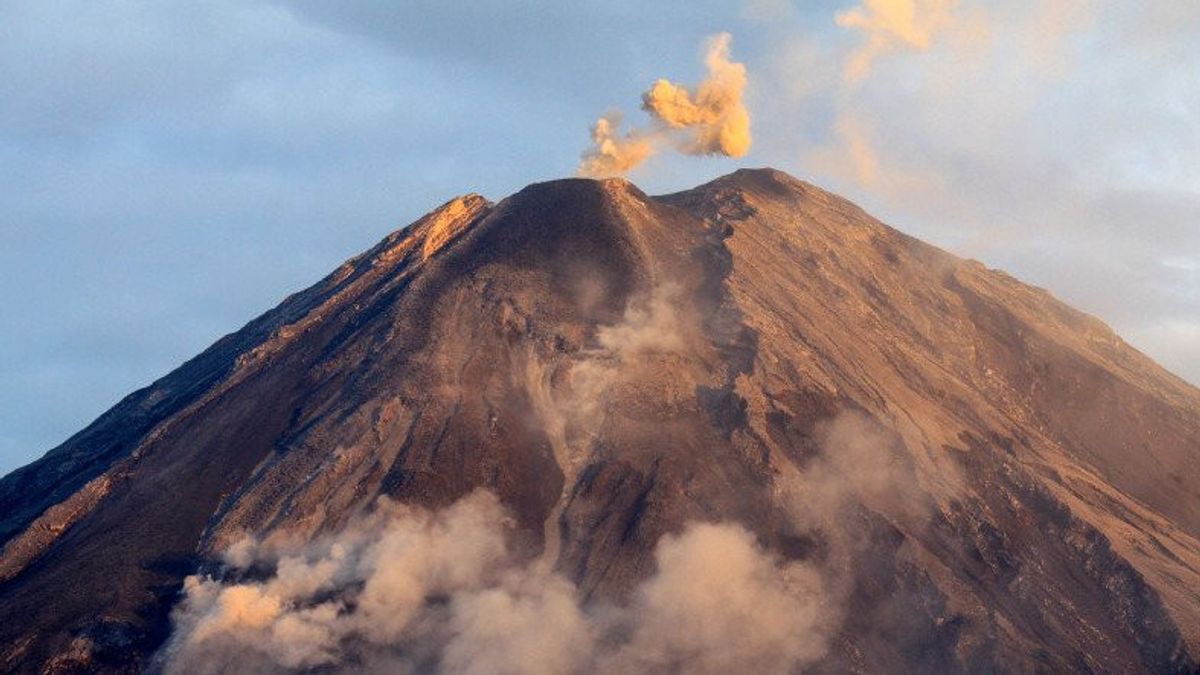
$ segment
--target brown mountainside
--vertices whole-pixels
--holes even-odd
[[[445,204],[121,403],[39,461],[0,479],[0,671],[141,670],[170,632],[169,613],[184,580],[246,534],[312,537],[344,528],[386,495],[406,504],[442,508],[482,487],[491,490],[514,518],[516,545],[571,580],[587,603],[623,603],[655,571],[655,545],[690,522],[737,522],[776,558],[811,562],[830,581],[829,644],[803,667],[816,672],[1194,672],[1200,651],[1200,392],[1129,347],[1107,327],[1035,288],[896,232],[840,198],[774,170],[742,170],[686,192],[651,198],[626,181],[563,180],[533,185],[496,204],[472,194]]]

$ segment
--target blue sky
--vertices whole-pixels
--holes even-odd
[[[885,23],[887,5],[915,12],[906,29],[839,27],[836,17],[857,3],[771,0],[642,3],[301,1],[216,0],[203,3],[15,0],[0,5],[0,295],[7,312],[0,328],[0,473],[28,462],[69,436],[131,390],[148,383],[388,233],[456,194],[473,191],[498,199],[528,183],[573,174],[595,117],[615,106],[640,123],[639,94],[658,76],[692,83],[704,75],[700,57],[705,38],[725,30],[733,35],[733,57],[747,65],[754,146],[743,159],[656,156],[629,176],[650,193],[685,188],[742,166],[772,165],[841,193],[902,230],[1015,274],[1106,320],[1132,343],[1192,382],[1200,382],[1200,70],[1200,4],[1187,2],[866,0],[860,11]],[[877,37],[868,72],[851,81],[846,65]]]

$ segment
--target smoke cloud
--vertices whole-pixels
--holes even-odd
[[[905,461],[905,455],[878,423],[860,412],[844,411],[820,428],[821,452],[799,471],[782,475],[776,482],[782,499],[793,520],[804,529],[820,530],[836,539],[841,529],[839,522],[844,514],[859,505],[899,522],[918,525],[930,514],[930,506],[918,484],[914,469]]]
[[[189,577],[172,619],[174,632],[156,659],[166,674],[329,672],[558,674],[796,672],[824,660],[845,617],[844,608],[856,583],[853,570],[865,544],[846,516],[861,505],[896,522],[919,522],[929,509],[894,439],[864,414],[844,413],[821,429],[821,452],[802,466],[784,463],[773,489],[797,531],[812,533],[826,543],[826,553],[811,560],[785,560],[760,545],[754,534],[735,522],[693,522],[661,538],[654,551],[655,570],[619,605],[605,599],[588,602],[572,581],[553,569],[560,550],[562,498],[547,517],[542,551],[523,550],[513,545],[515,521],[492,493],[480,490],[439,511],[411,507],[384,498],[337,532],[309,540],[245,538],[225,550],[216,569]],[[679,309],[679,287],[665,282],[630,303],[620,322],[598,328],[593,346],[574,359],[555,365],[530,357],[523,375],[568,485],[589,460],[591,443],[605,417],[603,403],[628,374],[684,348],[695,326]]]
[[[749,114],[743,102],[743,96],[746,85],[746,70],[744,65],[730,60],[731,35],[723,33],[710,40],[705,60],[709,77],[694,90],[663,79],[656,81],[650,90],[643,95],[643,109],[670,128],[691,131],[679,149],[688,154],[720,154],[737,157],[747,154],[751,143]]]
[[[660,541],[656,552],[658,572],[639,589],[637,601],[624,618],[633,626],[632,638],[602,661],[601,672],[622,673],[638,672],[729,673],[788,673],[819,660],[825,653],[830,628],[822,579],[813,566],[798,562],[783,564],[759,548],[750,532],[734,524],[694,524],[677,537],[667,536]]]
[[[269,545],[249,539],[229,549],[222,574],[188,577],[185,598],[173,616],[175,632],[159,657],[167,673],[282,673],[317,668],[331,672],[558,673],[692,672],[790,672],[823,656],[826,642],[822,586],[818,573],[805,563],[784,563],[760,547],[751,534],[736,524],[691,524],[678,535],[663,537],[656,550],[657,572],[641,585],[626,606],[590,607],[582,603],[577,587],[510,549],[507,535],[514,522],[491,493],[480,491],[436,513],[381,500],[373,512],[337,533],[307,544]]]
[[[825,544],[821,561],[813,563],[821,573],[820,618],[830,626],[841,626],[843,622],[870,616],[867,631],[880,635],[898,635],[920,630],[915,617],[909,616],[901,595],[873,607],[857,606],[855,618],[844,613],[860,580],[856,570],[871,566],[880,556],[857,513],[862,508],[910,532],[925,528],[934,510],[902,448],[876,421],[861,413],[844,411],[818,429],[821,452],[801,467],[782,463],[774,484],[776,500],[798,531],[810,534]]]
[[[930,48],[934,35],[949,24],[954,10],[958,4],[958,0],[863,0],[860,6],[838,13],[835,19],[838,26],[863,32],[866,41],[846,60],[843,75],[847,82],[854,83],[863,79],[869,72],[877,58],[902,49],[926,51]]]
[[[894,166],[880,150],[875,117],[865,113],[871,107],[864,102],[864,91],[868,86],[875,63],[881,58],[900,52],[927,52],[945,42],[961,50],[986,42],[987,22],[981,13],[960,11],[959,0],[862,0],[860,5],[835,14],[835,22],[839,27],[862,33],[863,43],[846,55],[842,64],[842,81],[836,92],[830,144],[810,150],[806,159],[810,165],[825,173],[892,196],[911,194],[926,194],[939,188],[939,177],[912,166]]]
[[[591,136],[593,147],[585,153],[578,171],[581,175],[598,177],[621,175],[636,167],[657,152],[655,136],[637,131],[626,132],[623,136],[619,130],[622,118],[621,113],[614,111],[603,116],[591,127]]]
[[[586,603],[579,589],[540,558],[513,546],[515,522],[492,493],[479,490],[444,509],[431,512],[384,499],[339,531],[307,542],[246,538],[224,552],[220,569],[186,579],[183,600],[173,614],[174,633],[156,659],[166,673],[283,673],[318,669],[324,672],[451,673],[659,673],[796,672],[821,661],[830,650],[855,580],[852,570],[862,547],[844,516],[860,504],[897,522],[925,518],[929,510],[895,444],[877,424],[862,415],[846,412],[824,428],[821,454],[802,468],[778,477],[775,489],[800,529],[819,532],[830,548],[822,560],[783,560],[765,548],[740,524],[694,522],[658,541],[654,554],[655,570],[622,604]],[[616,329],[604,338],[631,359],[644,350],[672,347],[674,337],[643,340],[644,335],[669,335],[652,303],[634,312],[643,334]]]
[[[745,156],[751,145],[750,116],[743,99],[747,81],[745,65],[730,59],[731,36],[726,32],[709,39],[705,59],[708,77],[696,87],[690,87],[659,78],[643,95],[642,108],[653,118],[650,127],[620,133],[620,113],[610,113],[600,118],[592,128],[592,148],[585,152],[578,170],[580,175],[595,177],[620,175],[639,165],[666,145],[688,155],[722,155],[734,157]]]

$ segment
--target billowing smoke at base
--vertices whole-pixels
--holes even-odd
[[[734,157],[745,156],[751,145],[750,116],[743,99],[747,80],[745,66],[730,59],[731,36],[726,32],[710,38],[705,58],[708,77],[694,88],[659,78],[643,96],[642,108],[654,118],[649,128],[635,128],[623,134],[620,130],[622,117],[619,112],[610,112],[599,119],[591,129],[593,146],[585,152],[578,170],[579,175],[594,177],[621,175],[638,166],[666,145],[688,155],[722,155]]]
[[[788,672],[817,660],[826,652],[827,609],[818,572],[807,563],[783,562],[760,547],[749,532],[735,524],[690,524],[679,535],[663,537],[656,549],[657,572],[638,587],[625,606],[587,606],[573,583],[509,547],[512,520],[492,494],[481,490],[436,513],[381,500],[373,512],[334,535],[297,545],[265,544],[249,538],[227,551],[221,575],[188,577],[183,601],[173,616],[174,633],[159,658],[167,673],[277,673],[318,668],[324,671],[481,673]]]

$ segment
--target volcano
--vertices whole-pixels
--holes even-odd
[[[280,570],[237,567],[229,553],[246,541],[320,542],[377,513],[382,504],[436,514],[485,493],[503,510],[510,555],[567,587],[584,617],[649,607],[664,566],[706,560],[685,554],[683,534],[699,524],[735,528],[768,570],[810,570],[817,590],[803,652],[789,649],[795,630],[772,644],[780,658],[756,663],[760,672],[1195,673],[1200,652],[1200,391],[1156,365],[1102,324],[1039,289],[901,234],[841,198],[775,170],[742,170],[687,191],[652,198],[625,180],[568,179],[534,184],[495,204],[475,194],[454,198],[120,403],[44,457],[0,481],[0,669],[10,672],[134,672],[178,666],[185,602],[198,582],[250,588]],[[676,649],[671,638],[640,654],[643,672],[712,672],[740,664],[695,655],[746,646],[746,638],[703,633],[707,643]],[[357,636],[339,633],[317,662],[256,661],[258,670],[354,670]],[[712,603],[747,622],[794,613],[770,593]],[[705,562],[682,598],[704,598],[725,568]],[[435,650],[408,665],[416,671],[456,671],[452,655]],[[457,611],[455,600],[432,592],[417,598],[422,617]],[[597,668],[595,659],[538,670],[517,665],[470,672],[567,672]],[[346,587],[332,614],[363,612],[362,590]],[[421,651],[409,626],[395,658]],[[608,635],[626,651],[637,639]]]

